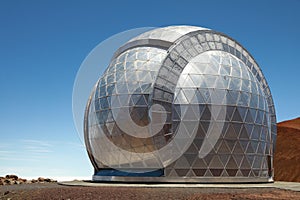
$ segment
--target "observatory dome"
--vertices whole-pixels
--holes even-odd
[[[95,170],[93,180],[100,181],[187,182],[268,182],[273,180],[273,155],[276,136],[276,118],[274,105],[269,87],[258,64],[246,49],[236,41],[225,34],[204,28],[192,26],[169,26],[148,31],[130,40],[115,52],[108,67],[94,87],[87,103],[84,122],[84,129],[86,148]]]

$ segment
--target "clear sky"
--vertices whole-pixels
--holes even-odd
[[[43,176],[52,177],[89,177],[92,173],[92,168],[87,156],[83,145],[79,139],[74,125],[72,113],[72,90],[77,71],[84,59],[92,49],[102,41],[115,34],[130,29],[142,27],[156,27],[183,24],[207,27],[225,33],[240,42],[254,57],[261,67],[270,86],[275,102],[278,121],[294,118],[300,116],[300,99],[299,82],[300,67],[299,63],[300,31],[300,1],[295,0],[281,1],[254,0],[244,1],[237,0],[219,1],[173,1],[81,1],[18,1],[1,0],[0,5],[0,103],[0,176],[9,173],[15,173],[20,176],[31,177]]]

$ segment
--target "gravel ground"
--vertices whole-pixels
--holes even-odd
[[[59,185],[56,183],[42,183],[38,184],[30,184],[16,185],[0,186],[0,199],[10,200],[19,199],[46,199],[44,200],[53,199],[58,199],[62,200],[73,199],[99,199],[103,200],[108,199],[137,200],[147,199],[159,199],[157,200],[176,199],[194,200],[203,199],[220,199],[224,200],[245,199],[270,199],[274,200],[281,199],[300,199],[300,192],[296,192],[292,191],[269,188],[230,189],[222,188],[148,188],[114,187],[99,187],[65,186]]]

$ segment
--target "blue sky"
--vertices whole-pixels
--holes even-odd
[[[300,116],[300,103],[299,80],[300,68],[299,64],[300,28],[300,1],[295,0],[283,1],[240,1],[236,0],[222,1],[144,1],[108,1],[104,3],[100,1],[14,1],[2,0],[0,4],[0,89],[1,93],[0,130],[1,137],[0,144],[0,176],[9,173],[16,173],[21,176],[32,177],[39,176],[62,177],[89,177],[92,173],[92,168],[83,146],[77,134],[72,115],[72,90],[77,71],[84,59],[94,47],[107,38],[120,32],[139,27],[156,27],[179,24],[203,26],[225,33],[240,42],[254,57],[261,67],[271,88],[277,111],[278,121],[294,118]]]

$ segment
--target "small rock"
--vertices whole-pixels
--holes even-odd
[[[0,185],[8,185],[19,184],[40,183],[52,183],[57,182],[57,181],[53,179],[40,177],[38,179],[26,180],[28,179],[19,178],[15,175],[7,175],[4,177],[0,177]]]
[[[5,195],[9,194],[9,191],[5,191],[4,194]]]
[[[44,181],[47,182],[51,182],[51,179],[49,178],[45,178]]]
[[[32,178],[31,183],[34,183],[39,182],[37,180],[33,179]]]
[[[14,175],[6,175],[6,177],[4,178],[9,179],[18,180],[18,176]]]
[[[38,178],[38,182],[44,182],[46,180],[44,178],[40,177]]]
[[[13,182],[9,179],[5,179],[4,182],[5,185],[11,185],[12,183]]]
[[[14,184],[21,184],[21,182],[19,181],[14,181]]]
[[[26,183],[27,181],[27,179],[18,178],[20,179],[17,180],[21,183]]]

